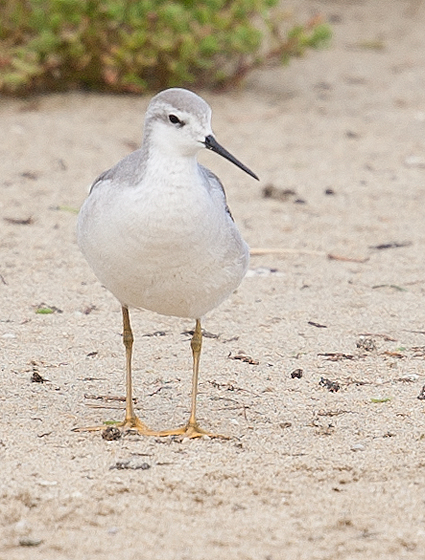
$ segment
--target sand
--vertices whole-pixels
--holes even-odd
[[[254,73],[239,90],[220,94],[200,92],[213,107],[213,124],[218,140],[260,176],[260,184],[214,154],[203,152],[199,158],[223,179],[233,215],[250,247],[277,251],[253,256],[248,276],[234,295],[206,318],[203,328],[214,336],[204,339],[198,412],[203,426],[231,438],[184,441],[127,435],[116,441],[105,441],[99,433],[74,433],[72,428],[123,419],[124,364],[119,303],[99,284],[77,248],[75,236],[76,214],[94,177],[138,146],[148,97],[127,97],[74,93],[0,102],[1,235],[0,300],[1,431],[0,436],[0,560],[66,560],[307,560],[423,559],[425,540],[425,402],[420,397],[425,381],[425,225],[425,4],[419,1],[304,1],[295,5],[300,20],[318,10],[333,21],[334,39],[328,50],[311,52],[284,68],[268,68]],[[164,429],[184,423],[189,411],[191,361],[188,331],[192,322],[135,310],[132,315],[135,338],[134,380],[137,411],[152,428]],[[263,197],[265,187],[278,198]]]

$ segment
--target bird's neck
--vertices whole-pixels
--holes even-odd
[[[165,153],[157,149],[155,150],[150,150],[148,154],[145,154],[145,160],[146,164],[145,171],[145,178],[154,178],[158,182],[162,177],[175,185],[185,184],[192,179],[193,181],[199,174],[199,169],[196,155],[189,155],[185,156],[177,153],[169,152]]]

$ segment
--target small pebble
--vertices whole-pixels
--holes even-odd
[[[13,333],[4,333],[2,336],[3,339],[12,339],[16,338],[16,335]]]
[[[412,155],[405,158],[404,163],[407,167],[425,167],[425,161],[423,157],[414,155]]]
[[[120,439],[122,435],[121,431],[115,426],[109,426],[104,430],[102,432],[102,438],[106,440],[107,441],[114,441]]]
[[[357,348],[370,352],[376,350],[376,344],[373,338],[361,335],[356,343]]]
[[[23,547],[35,547],[40,545],[43,541],[44,540],[38,539],[26,538],[23,538],[19,539],[19,545]]]
[[[30,526],[28,522],[25,518],[21,519],[15,523],[14,528],[15,532],[20,534],[24,533],[28,533],[30,529]]]
[[[298,379],[302,378],[303,374],[303,370],[299,368],[294,370],[291,373],[291,378],[298,378]]]
[[[418,396],[416,397],[420,400],[425,400],[425,386],[423,386]]]

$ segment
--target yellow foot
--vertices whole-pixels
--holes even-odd
[[[159,435],[159,433],[150,429],[136,416],[130,418],[126,418],[123,422],[119,423],[116,427],[120,429],[121,431],[136,430],[142,435],[157,436]]]
[[[89,427],[75,428],[71,431],[78,432],[82,432],[101,431],[111,429],[119,430],[121,432],[125,432],[131,430],[136,430],[142,435],[156,436],[160,435],[159,432],[151,431],[137,416],[133,416],[135,417],[126,418],[123,422],[109,426],[105,425],[95,426]]]
[[[230,439],[228,436],[224,436],[212,433],[202,429],[195,423],[190,423],[190,422],[186,425],[176,429],[160,431],[157,435],[162,436],[181,436],[184,440],[184,438],[188,438],[192,439],[207,436],[211,438],[215,438]]]

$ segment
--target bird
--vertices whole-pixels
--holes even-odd
[[[146,112],[141,147],[125,157],[95,180],[79,212],[77,228],[78,245],[97,278],[116,298],[121,305],[123,324],[123,339],[126,357],[126,418],[117,426],[120,431],[136,430],[143,435],[166,436],[173,435],[185,438],[220,437],[199,426],[196,412],[199,366],[202,343],[201,319],[237,289],[246,273],[249,262],[249,248],[241,236],[228,207],[223,185],[216,175],[197,161],[197,153],[204,148],[220,155],[257,180],[258,176],[219,144],[211,128],[212,110],[205,100],[193,92],[183,88],[169,88],[158,93],[151,99]],[[153,311],[159,314],[193,319],[195,323],[191,344],[193,363],[191,403],[189,421],[178,428],[159,431],[151,430],[135,413],[132,396],[132,354],[134,338],[131,327],[129,310],[134,308]],[[78,429],[101,430],[102,426]]]

